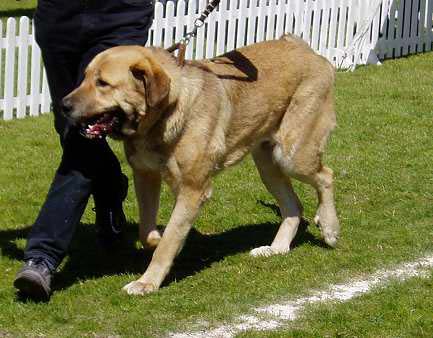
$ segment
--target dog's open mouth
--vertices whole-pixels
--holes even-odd
[[[110,112],[96,117],[88,120],[82,124],[82,127],[80,131],[83,136],[90,139],[101,139],[107,136],[116,132],[120,131],[121,123],[121,115],[116,112]]]

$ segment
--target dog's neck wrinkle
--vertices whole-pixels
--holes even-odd
[[[175,145],[185,128],[186,115],[190,114],[192,112],[186,107],[191,107],[198,94],[197,90],[191,91],[183,82],[180,78],[176,83],[181,84],[177,88],[173,88],[175,92],[180,91],[178,95],[173,95],[177,100],[171,100],[164,110],[164,111],[160,113],[160,120],[155,123],[154,128],[149,132],[159,134],[159,138],[165,146],[171,147]]]
[[[133,137],[134,140],[140,140],[140,142],[144,143],[145,148],[151,150],[169,148],[175,143],[182,130],[182,126],[174,124],[171,117],[176,109],[177,111],[177,101],[167,105],[160,111],[146,112],[149,114],[154,114],[153,120],[138,128],[137,132]],[[170,134],[170,138],[166,136]]]
[[[200,86],[191,86],[191,81],[197,81],[186,72],[178,72],[178,70],[171,72],[170,69],[171,64],[168,68],[168,75],[172,78],[169,96],[169,102],[164,111],[160,116],[162,117],[155,126],[155,130],[160,133],[161,138],[166,146],[173,146],[177,141],[184,130],[186,118],[191,112],[187,107],[192,107],[200,92],[197,88]]]
[[[156,113],[159,117],[152,125],[144,130],[140,130],[137,136],[148,135],[146,138],[158,139],[162,141],[160,145],[151,145],[154,146],[160,146],[170,148],[174,146],[184,130],[185,126],[185,121],[191,119],[186,116],[195,113],[187,107],[193,107],[195,102],[201,93],[201,88],[206,85],[200,77],[195,76],[196,71],[202,71],[202,67],[198,63],[187,61],[184,67],[179,68],[176,58],[162,49],[152,47],[152,51],[159,63],[171,80],[170,83],[170,89],[168,99],[168,103],[164,108],[162,112]],[[150,137],[151,135],[156,137]]]
[[[150,111],[149,110],[145,112],[144,117],[139,117],[137,133],[137,135],[143,136],[149,134],[149,133],[157,122],[160,115],[159,112],[158,112],[154,110]],[[141,122],[140,119],[144,119]]]

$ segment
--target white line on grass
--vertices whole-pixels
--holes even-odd
[[[213,329],[205,329],[195,332],[173,333],[169,335],[172,338],[230,338],[243,331],[254,329],[257,330],[273,330],[279,328],[289,321],[293,321],[304,308],[306,304],[311,304],[329,301],[346,301],[353,298],[368,292],[373,288],[385,286],[390,280],[394,280],[403,281],[409,278],[419,276],[421,277],[427,274],[428,269],[433,267],[433,255],[429,255],[412,262],[406,263],[389,270],[380,270],[364,279],[357,279],[344,284],[336,284],[323,291],[313,291],[310,296],[300,298],[253,309],[258,315],[247,315],[241,316],[235,320],[235,323],[223,325]]]

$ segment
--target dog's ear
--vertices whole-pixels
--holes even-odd
[[[160,103],[168,96],[170,88],[170,79],[164,70],[155,62],[149,58],[146,58],[133,65],[129,68],[133,76],[133,77],[142,83],[144,87],[146,97],[146,101],[149,107],[154,107]]]

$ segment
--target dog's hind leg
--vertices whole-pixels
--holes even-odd
[[[335,247],[339,237],[340,227],[335,206],[333,187],[333,171],[328,167],[321,165],[319,170],[317,172],[306,174],[300,170],[293,173],[296,178],[305,183],[308,183],[316,189],[318,197],[318,207],[313,221],[318,225],[325,241],[330,247]]]
[[[145,249],[155,249],[162,237],[156,227],[158,208],[159,210],[159,205],[161,182],[161,177],[159,173],[153,172],[134,170],[134,182],[138,205],[140,221],[139,226],[139,237],[142,244]]]
[[[259,247],[250,251],[251,256],[269,256],[275,254],[280,254],[287,253],[290,249],[290,245],[296,234],[302,215],[302,206],[291,184],[289,177],[283,174],[279,167],[273,162],[272,155],[273,146],[265,142],[257,147],[253,152],[253,157],[263,182],[270,193],[274,196],[278,203],[282,217],[282,222],[276,235],[271,245]]]
[[[315,221],[320,227],[325,242],[333,247],[337,244],[340,228],[335,207],[333,188],[333,171],[322,164],[322,154],[329,135],[335,124],[335,116],[332,92],[329,92],[324,98],[312,97],[307,100],[299,100],[294,106],[290,107],[281,124],[280,129],[276,135],[277,143],[273,150],[274,159],[284,173],[314,187],[318,195],[318,206]]]
[[[319,204],[314,221],[320,228],[326,243],[331,247],[335,247],[339,238],[340,227],[335,207],[333,187],[333,171],[329,168],[323,165],[320,170],[312,178],[308,178],[313,186],[317,189]]]

